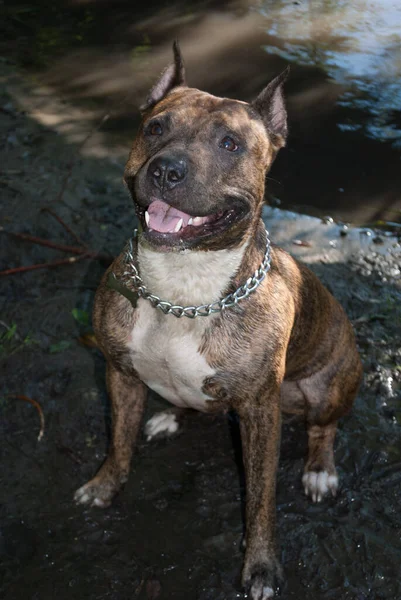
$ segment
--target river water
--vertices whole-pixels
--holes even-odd
[[[112,114],[103,132],[103,155],[119,144],[119,160],[124,161],[138,122],[138,108],[158,74],[171,59],[171,42],[175,37],[180,40],[187,67],[188,83],[218,94],[251,100],[271,77],[290,63],[292,72],[286,88],[288,102],[290,133],[287,148],[281,152],[272,170],[266,197],[272,204],[319,216],[329,214],[340,220],[366,225],[383,221],[400,223],[401,219],[401,51],[401,4],[396,0],[275,0],[224,2],[154,2],[149,5],[126,1],[74,1],[55,6],[44,0],[31,5],[17,1],[5,9],[3,49],[6,57],[34,74],[38,82],[48,84],[63,97],[85,108],[96,119],[101,108],[112,108]]]

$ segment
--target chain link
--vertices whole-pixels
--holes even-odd
[[[247,281],[234,292],[229,294],[223,298],[208,304],[196,306],[185,306],[175,305],[169,301],[163,300],[157,296],[148,292],[144,284],[134,263],[133,241],[129,239],[125,252],[125,258],[126,270],[122,275],[124,282],[133,284],[138,296],[148,300],[154,308],[161,310],[165,314],[171,314],[178,318],[185,317],[189,318],[204,317],[223,311],[234,306],[254,292],[264,279],[270,269],[271,263],[271,246],[267,229],[266,231],[267,240],[265,254],[261,265]],[[137,238],[137,229],[134,233],[134,238]]]

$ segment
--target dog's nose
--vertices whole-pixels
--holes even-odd
[[[185,178],[187,173],[187,165],[185,159],[181,157],[167,156],[159,156],[152,161],[149,167],[149,172],[155,185],[160,189],[171,189],[182,182]]]

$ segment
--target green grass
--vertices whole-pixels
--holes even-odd
[[[0,357],[10,356],[25,348],[38,343],[35,339],[34,340],[29,332],[26,336],[21,336],[18,331],[17,325],[14,321],[10,326],[3,322],[0,322],[1,331],[0,332]]]

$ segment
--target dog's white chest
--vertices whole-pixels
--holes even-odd
[[[144,383],[163,397],[177,406],[206,410],[208,397],[202,390],[206,379],[215,373],[200,350],[204,334],[214,317],[213,315],[191,319],[184,317],[179,319],[172,315],[166,315],[154,307],[146,300],[142,298],[138,301],[136,321],[130,337],[129,347],[133,366]],[[138,256],[141,273],[144,283],[151,292],[164,299],[168,299],[181,306],[195,306],[212,302],[220,298],[222,293],[228,286],[231,276],[236,272],[243,256],[244,246],[234,250],[206,252],[161,253],[138,244]]]
[[[193,408],[202,411],[206,409],[206,401],[210,398],[201,391],[206,377],[214,375],[214,370],[210,368],[205,358],[199,351],[202,336],[205,326],[197,321],[184,321],[171,315],[165,315],[154,308],[145,299],[140,299],[138,303],[138,317],[131,335],[130,349],[133,365],[141,379],[147,386],[172,403],[177,406]]]

